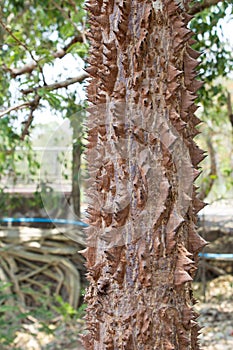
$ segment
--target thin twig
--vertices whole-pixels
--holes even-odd
[[[6,65],[2,65],[4,70],[9,72],[12,78],[16,78],[18,76],[25,74],[29,74],[33,72],[38,66],[38,64],[43,58],[39,58],[37,61],[38,63],[36,63],[33,61],[26,64],[19,68],[13,68],[7,67]],[[68,44],[59,50],[58,50],[51,54],[54,58],[58,58],[62,59],[67,53],[67,52],[71,46],[78,42],[83,42],[83,35],[81,34],[77,34],[72,38]]]
[[[25,103],[18,105],[10,107],[0,112],[0,118],[7,114],[8,114],[13,111],[15,110],[19,110],[24,108],[26,107],[30,107],[30,102],[25,102]]]
[[[83,41],[83,37],[82,34],[78,34],[76,35],[72,38],[68,44],[61,49],[57,51],[52,54],[55,58],[60,58],[60,59],[64,57],[67,53],[67,52],[71,46],[78,42],[82,42]]]
[[[39,66],[38,63],[30,49],[28,48],[26,44],[20,41],[8,27],[0,18],[0,23],[4,29],[18,44],[19,45],[23,47],[27,52],[29,52],[30,55],[33,61]]]
[[[59,6],[56,2],[57,1],[51,0],[52,4],[53,2],[54,7],[55,7],[64,15],[64,19],[65,17],[67,21],[71,23],[77,32],[78,30],[79,32],[78,28],[69,16],[65,11],[63,7]]]
[[[32,52],[27,46],[26,44],[20,41],[8,27],[8,26],[4,24],[4,23],[0,18],[0,23],[7,33],[21,46],[29,53],[32,59],[35,63],[35,67],[36,65],[39,69],[41,73],[44,84],[46,85],[45,77],[43,72],[43,68],[40,66],[39,62],[34,56]]]
[[[43,89],[43,90],[52,91],[61,88],[65,88],[72,84],[79,82],[81,82],[87,78],[88,76],[89,75],[85,72],[84,72],[80,74],[80,75],[73,78],[70,78],[64,81],[58,82],[48,85],[41,87],[43,86],[39,86],[34,88],[30,88],[22,90],[20,91],[25,95],[26,95],[30,93],[36,92]]]
[[[86,24],[86,18],[84,17],[82,21],[82,29],[81,34],[82,32],[83,43],[86,44],[88,43],[86,36],[86,30],[85,32]]]

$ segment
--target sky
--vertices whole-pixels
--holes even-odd
[[[228,40],[232,48],[233,48],[233,34],[232,36],[233,28],[233,20],[231,16],[230,15],[230,9],[229,9],[225,18],[221,20],[220,21],[220,25],[222,25],[222,26],[224,37],[227,41]]]

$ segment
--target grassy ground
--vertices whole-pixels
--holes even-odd
[[[199,301],[196,306],[197,311],[200,313],[199,324],[203,327],[200,339],[201,350],[233,350],[233,276],[229,275],[225,275],[217,278],[207,283],[206,294],[206,300],[204,301],[202,284],[195,282],[193,285],[196,297]],[[74,318],[70,317],[58,317],[53,323],[45,325],[33,318],[26,323],[22,325],[20,331],[16,332],[14,343],[5,347],[1,347],[1,350],[79,350],[83,350],[81,343],[81,336],[85,331],[85,322],[83,318],[83,313]]]

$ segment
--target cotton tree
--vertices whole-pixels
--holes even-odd
[[[193,183],[199,172],[198,165],[204,156],[193,140],[199,120],[194,114],[196,93],[201,83],[195,79],[198,53],[190,47],[193,43],[192,32],[186,27],[191,17],[187,12],[189,1],[168,0],[146,1],[135,0],[125,1],[89,1],[87,6],[90,13],[90,28],[89,39],[91,44],[88,73],[92,76],[88,87],[89,109],[88,127],[89,127],[87,156],[89,164],[90,180],[88,193],[89,205],[87,249],[83,252],[87,259],[89,286],[86,296],[88,307],[86,319],[89,332],[84,338],[84,344],[87,350],[142,349],[198,349],[198,327],[193,309],[194,300],[190,284],[197,268],[198,252],[206,243],[196,232],[196,214],[204,205],[197,198],[196,189]]]

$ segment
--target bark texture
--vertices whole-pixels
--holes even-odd
[[[89,0],[87,7],[90,13],[90,35],[91,46],[88,72],[92,77],[88,87],[89,105],[89,128],[87,157],[90,171],[88,220],[89,224],[87,243],[88,247],[83,253],[87,259],[88,277],[90,285],[85,298],[88,303],[87,318],[88,333],[82,339],[87,350],[153,350],[176,350],[199,349],[197,338],[199,328],[196,322],[196,315],[192,308],[194,302],[190,284],[196,269],[198,251],[207,243],[196,233],[196,213],[204,206],[197,198],[193,181],[199,174],[198,165],[204,156],[193,141],[199,121],[195,114],[195,93],[201,83],[194,79],[198,53],[191,48],[193,34],[186,28],[190,17],[187,13],[189,1],[169,0],[126,0]]]

